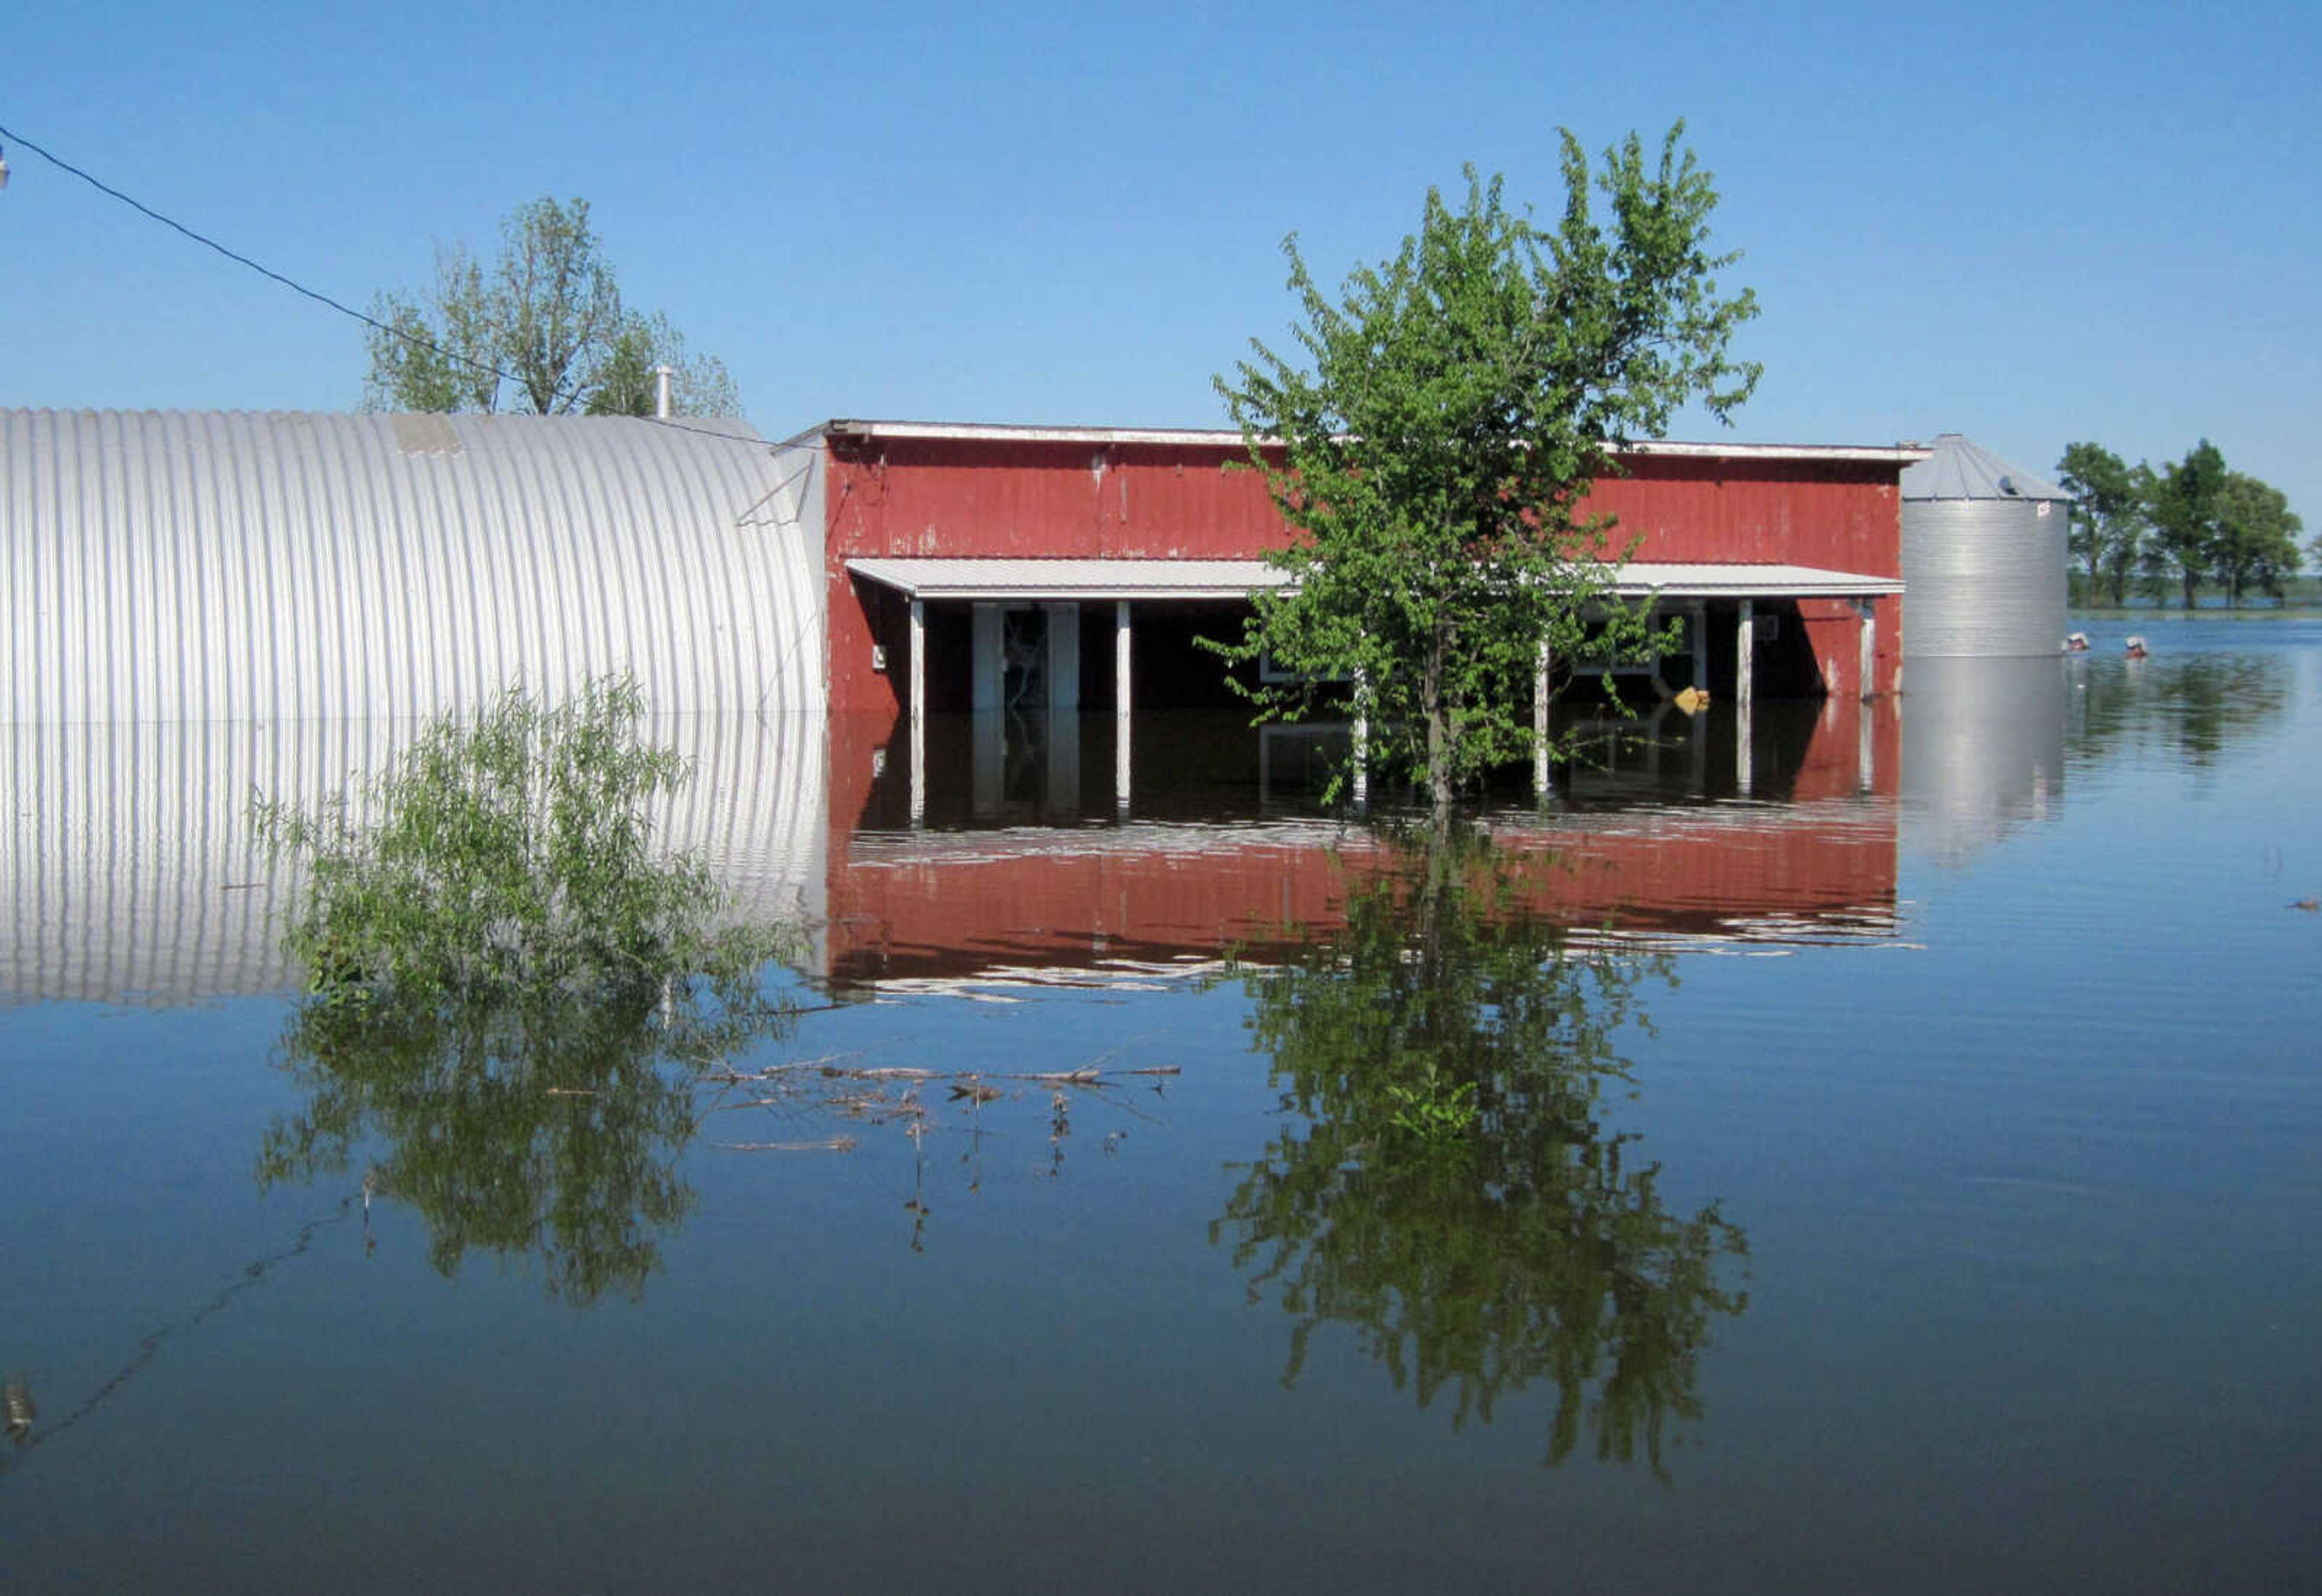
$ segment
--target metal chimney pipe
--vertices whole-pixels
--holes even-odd
[[[654,415],[661,419],[669,419],[672,414],[672,381],[675,369],[666,363],[655,368],[656,385]]]

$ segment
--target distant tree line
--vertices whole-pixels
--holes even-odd
[[[656,367],[672,368],[672,409],[682,415],[739,416],[742,408],[736,387],[718,358],[689,351],[682,336],[663,315],[641,313],[626,306],[589,220],[588,201],[543,198],[519,207],[503,221],[501,251],[489,268],[462,243],[437,247],[435,284],[421,293],[387,292],[375,300],[364,406],[371,410],[650,415],[656,402]]]
[[[2283,597],[2283,583],[2298,572],[2308,551],[2322,563],[2322,538],[2302,552],[2297,540],[2303,525],[2279,488],[2227,467],[2219,449],[2204,438],[2181,461],[2129,466],[2116,454],[2092,442],[2069,444],[2058,464],[2060,484],[2076,495],[2070,534],[2074,580],[2083,602],[2125,603],[2132,593],[2158,595],[2174,588],[2189,609],[2201,589],[2222,590],[2229,606],[2239,606],[2256,594]]]

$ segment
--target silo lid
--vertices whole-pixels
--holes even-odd
[[[1901,497],[1906,501],[1954,499],[2012,499],[2069,501],[2073,496],[2053,483],[2025,470],[1957,433],[1945,433],[1934,439],[1929,457],[1906,468],[1900,476]]]

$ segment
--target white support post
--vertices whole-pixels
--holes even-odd
[[[1355,699],[1352,734],[1352,790],[1354,805],[1358,811],[1367,806],[1367,754],[1368,729],[1367,686],[1362,673],[1358,670],[1354,678]]]
[[[1875,696],[1876,624],[1874,601],[1867,598],[1856,601],[1860,621],[1859,679],[1860,697],[1866,701]]]
[[[926,623],[924,601],[915,597],[910,602],[908,733],[910,741],[910,824],[916,828],[924,825],[927,796],[926,716]]]
[[[1858,706],[1858,791],[1866,795],[1875,791],[1875,747],[1874,705],[1867,696]]]
[[[1534,684],[1535,698],[1533,708],[1533,792],[1536,800],[1545,800],[1550,792],[1550,747],[1551,645],[1544,636],[1538,646]]]
[[[1115,616],[1116,716],[1115,746],[1116,811],[1124,819],[1129,812],[1131,789],[1132,679],[1132,629],[1130,602],[1125,599],[1116,601]]]
[[[1742,797],[1751,796],[1753,782],[1751,736],[1752,680],[1756,629],[1752,601],[1744,597],[1739,604],[1736,652],[1737,675],[1735,695],[1736,776],[1738,790]]]

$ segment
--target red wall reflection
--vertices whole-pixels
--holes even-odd
[[[1323,820],[1263,827],[1135,825],[973,831],[862,830],[880,744],[892,723],[855,717],[833,721],[827,973],[841,985],[1213,958],[1227,951],[1260,952],[1301,928],[1334,928],[1349,883],[1375,870],[1380,854],[1367,831]],[[1576,928],[1680,935],[1809,941],[1894,933],[1898,856],[1895,776],[1900,735],[1893,703],[1826,700],[1794,763],[1765,776],[1782,784],[1782,802],[1671,804],[1600,808],[1495,825],[1502,846],[1523,857],[1526,907]],[[887,762],[908,753],[888,743]]]

